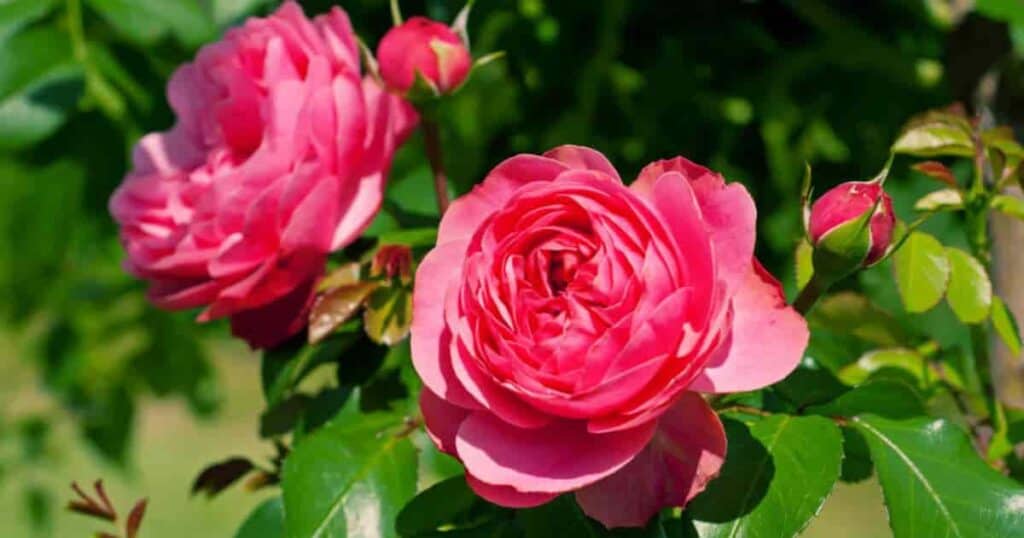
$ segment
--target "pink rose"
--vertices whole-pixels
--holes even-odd
[[[249,19],[242,27],[229,30],[221,41],[201,48],[194,62],[179,67],[169,83],[168,97],[178,121],[170,131],[145,135],[134,150],[133,168],[110,200],[110,211],[121,227],[121,239],[128,254],[126,269],[151,283],[149,298],[163,309],[185,309],[204,306],[199,321],[230,316],[233,332],[255,347],[272,347],[302,328],[314,281],[323,271],[326,255],[354,240],[376,214],[394,150],[417,120],[410,107],[361,75],[357,42],[345,12],[337,8],[310,21],[295,2],[287,2],[270,17]]]
[[[829,190],[816,201],[812,207],[808,225],[808,231],[813,244],[818,245],[834,230],[845,224],[854,225],[871,210],[875,213],[870,217],[868,240],[869,244],[866,258],[861,261],[864,266],[871,265],[882,258],[890,246],[895,225],[895,216],[890,196],[885,192],[881,183],[877,181],[853,181],[840,184]]]
[[[377,56],[381,77],[388,86],[399,92],[406,92],[412,87],[417,72],[441,94],[448,93],[459,86],[469,73],[472,63],[471,55],[460,37],[447,25],[422,17],[414,17],[388,31],[378,45]]]
[[[536,505],[572,491],[585,512],[609,527],[641,526],[662,507],[684,505],[718,473],[727,445],[721,423],[698,392],[750,391],[781,380],[796,366],[809,339],[804,318],[786,305],[779,285],[754,258],[755,206],[745,188],[681,157],[650,164],[629,188],[602,154],[587,148],[563,145],[542,156],[520,155],[500,163],[474,191],[455,201],[441,222],[437,245],[421,263],[415,279],[412,351],[414,365],[425,383],[421,404],[428,432],[440,449],[461,459],[473,490],[495,503],[515,507]]]

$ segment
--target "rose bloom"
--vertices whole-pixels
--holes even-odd
[[[271,17],[249,19],[243,26],[228,31],[221,41],[202,47],[194,61],[179,68],[170,79],[167,96],[178,120],[170,131],[146,135],[134,149],[133,168],[110,200],[110,211],[120,226],[129,272],[150,282],[149,297],[159,307],[176,310],[205,306],[199,321],[230,316],[233,333],[257,347],[273,346],[302,328],[314,281],[323,270],[327,254],[353,241],[377,213],[393,152],[417,119],[411,108],[361,75],[357,42],[345,12],[337,8],[310,21],[295,2],[286,2]]]
[[[587,148],[563,145],[542,156],[522,154],[500,163],[475,190],[454,202],[442,220],[437,244],[420,265],[415,281],[412,350],[414,365],[426,385],[420,401],[428,433],[440,449],[458,458],[466,467],[468,483],[480,496],[509,507],[534,506],[571,491],[585,512],[609,527],[641,526],[662,507],[684,505],[717,474],[727,450],[722,424],[699,394],[754,390],[780,380],[797,366],[808,341],[805,319],[785,304],[780,284],[754,259],[755,206],[745,188],[681,157],[650,164],[629,188],[602,154]]]

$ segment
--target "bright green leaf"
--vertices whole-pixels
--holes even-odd
[[[379,288],[371,294],[365,305],[364,316],[364,325],[367,335],[376,342],[387,345],[393,345],[407,336],[411,327],[412,309],[412,298],[410,290],[400,286],[389,286]]]
[[[950,263],[940,242],[932,236],[920,231],[912,233],[895,255],[894,271],[900,295],[908,312],[923,312],[933,307],[939,302],[946,291],[950,276]]]
[[[1023,347],[1020,332],[1014,316],[1002,299],[993,294],[991,317],[992,323],[997,333],[1009,349],[1013,356],[1019,356]]]
[[[1,43],[27,25],[47,15],[54,8],[54,0],[15,0],[7,2],[0,2],[0,43]]]
[[[924,418],[898,421],[867,415],[853,419],[854,425],[868,443],[888,507],[890,525],[897,538],[932,538],[941,536],[965,538],[1017,536],[1024,527],[1024,488],[991,468],[980,459],[966,433],[945,420]]]
[[[347,414],[300,441],[288,457],[284,466],[282,484],[288,538],[397,537],[394,526],[399,510],[414,496],[417,473],[415,450],[407,436],[398,436],[402,423],[402,416],[383,413],[362,415]]]
[[[992,300],[992,286],[984,267],[979,261],[969,254],[957,248],[947,247],[946,252],[950,267],[950,278],[947,293],[947,300],[950,306],[959,319],[965,323],[980,323],[988,317]]]
[[[910,120],[892,147],[893,152],[923,157],[944,156],[954,156],[969,157],[973,156],[973,143],[969,124],[963,116],[947,111],[932,110],[924,113]]]
[[[869,352],[860,357],[856,362],[849,365],[840,370],[838,376],[840,380],[850,385],[858,385],[864,382],[874,373],[883,369],[896,369],[906,372],[924,386],[930,382],[930,371],[924,358],[915,351],[903,348],[889,348]]]
[[[934,191],[922,197],[915,202],[914,209],[918,211],[933,211],[959,209],[963,208],[963,199],[960,191],[953,189],[941,189],[943,190]]]
[[[1019,219],[1024,220],[1024,200],[1012,195],[1000,194],[993,197],[991,203],[991,207],[1005,214]]]
[[[734,420],[724,420],[729,444],[729,454],[719,477],[712,481],[705,492],[695,498],[688,509],[702,538],[785,537],[795,537],[818,512],[839,477],[842,457],[842,440],[839,429],[833,422],[823,417],[774,415],[747,426]]]
[[[280,538],[285,536],[284,519],[284,506],[281,497],[275,497],[265,501],[252,511],[233,538]]]

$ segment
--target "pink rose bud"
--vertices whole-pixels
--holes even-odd
[[[413,17],[402,24],[391,29],[382,39],[378,47],[377,56],[381,77],[388,86],[399,92],[407,92],[414,85],[417,71],[440,95],[449,93],[463,82],[470,71],[472,59],[466,45],[450,27],[424,17]]]
[[[867,267],[879,261],[886,253],[891,243],[895,219],[891,199],[879,181],[845,182],[828,191],[814,203],[810,213],[808,228],[810,239],[816,250],[815,267],[820,271],[818,251],[825,251],[836,271],[847,273],[861,267]]]

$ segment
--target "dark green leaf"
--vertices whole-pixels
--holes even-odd
[[[9,37],[17,32],[23,27],[47,15],[54,8],[54,0],[15,0],[0,4],[0,43],[2,43]]]
[[[843,439],[843,460],[840,480],[849,483],[859,482],[871,476],[873,467],[868,446],[862,435],[856,429],[849,427],[841,428]]]
[[[301,419],[306,410],[310,400],[309,396],[305,394],[293,394],[266,410],[260,417],[259,435],[263,438],[268,438],[286,435],[294,429]]]
[[[950,264],[943,246],[933,237],[923,232],[913,232],[907,240],[896,253],[894,266],[896,279],[901,297],[908,312],[924,312],[937,304],[945,293],[950,277]]]
[[[957,248],[947,247],[946,254],[950,268],[950,275],[947,293],[947,300],[950,306],[959,319],[965,323],[973,324],[982,322],[988,317],[992,300],[992,286],[984,267],[979,261],[969,254]]]
[[[454,523],[460,516],[471,509],[480,500],[466,483],[465,477],[460,475],[438,483],[420,493],[407,504],[398,515],[396,522],[396,528],[399,535],[408,537],[436,530],[440,527]]]
[[[165,0],[86,0],[90,6],[103,16],[116,30],[127,38],[139,44],[152,44],[170,32],[184,45],[194,47],[211,40],[214,36],[215,29],[211,19],[196,0],[181,0],[172,3]]]
[[[799,366],[784,379],[774,386],[775,390],[784,398],[799,407],[825,402],[835,398],[850,389],[844,385],[829,371],[821,366],[812,357],[805,357]]]
[[[864,436],[869,446],[888,507],[890,524],[897,538],[932,538],[938,536],[970,538],[988,536],[1016,536],[1024,526],[1024,488],[989,467],[980,459],[966,434],[946,420],[921,418],[912,420],[896,421],[870,415],[854,418],[854,425]]]
[[[832,331],[849,334],[868,342],[882,346],[893,346],[903,344],[910,338],[899,322],[890,314],[874,304],[866,296],[853,292],[844,291],[830,295],[819,302],[808,318],[813,327],[825,327]]]
[[[262,360],[261,377],[264,394],[269,406],[274,406],[281,402],[298,383],[317,367],[337,360],[354,339],[350,334],[326,339],[317,345],[307,345],[303,339],[296,339],[274,349],[264,352]]]
[[[285,536],[284,513],[284,503],[280,497],[275,497],[265,501],[252,511],[235,534],[233,538],[281,538]]]
[[[710,483],[707,490],[695,499],[688,509],[701,536],[706,538],[719,537],[739,538],[768,536],[783,538],[796,536],[819,510],[839,477],[842,457],[842,439],[838,427],[829,420],[821,417],[801,417],[774,415],[747,426],[734,420],[724,420],[729,444],[729,453],[719,477]]]
[[[901,382],[890,380],[872,380],[849,391],[829,403],[807,408],[808,413],[834,417],[844,417],[848,418],[869,413],[896,419],[908,418],[924,415],[925,411],[921,398],[913,388]]]
[[[287,459],[284,468],[282,486],[286,517],[287,536],[294,538],[339,538],[349,536],[395,537],[394,523],[399,511],[414,495],[416,479],[416,452],[408,438],[395,436],[403,422],[401,416],[383,413],[365,415],[350,414],[337,418],[323,428],[299,442]]]

